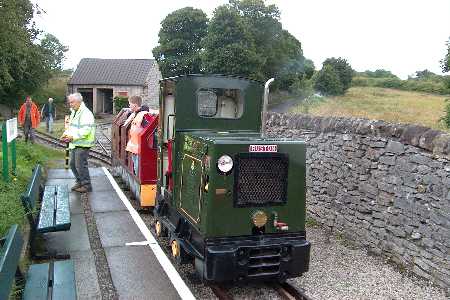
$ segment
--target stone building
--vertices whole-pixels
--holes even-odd
[[[74,73],[68,83],[68,93],[73,93],[77,92],[81,93],[87,106],[96,114],[103,113],[115,113],[115,111],[113,99],[117,96],[123,96],[130,97],[136,95],[141,96],[146,104],[153,108],[158,107],[159,87],[158,82],[161,77],[156,61],[152,59],[109,59],[83,58],[78,65]]]

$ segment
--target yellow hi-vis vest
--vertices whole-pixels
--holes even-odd
[[[69,143],[69,149],[73,149],[76,147],[93,147],[95,144],[95,121],[94,117],[92,113],[86,106],[83,101],[78,110],[72,110],[69,120],[69,127],[65,134],[73,137],[73,141]]]

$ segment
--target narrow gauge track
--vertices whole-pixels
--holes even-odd
[[[289,283],[285,282],[286,283],[268,283],[267,285],[273,289],[279,294],[282,299],[287,300],[311,300],[303,291],[296,288]],[[229,292],[227,288],[219,285],[210,285],[210,287],[216,296],[221,300],[233,300],[234,298]]]
[[[66,144],[60,141],[56,138],[48,134],[40,132],[35,131],[35,135],[37,139],[44,142],[45,143],[50,144],[62,149],[66,149]],[[100,162],[108,166],[111,166],[111,157],[108,155],[102,152],[95,150],[91,149],[89,153],[90,158],[91,158]]]

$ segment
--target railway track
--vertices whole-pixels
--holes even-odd
[[[284,300],[312,300],[303,291],[296,288],[290,284],[286,282],[282,283],[268,283],[267,285],[269,286],[278,293],[280,297]],[[210,285],[211,289],[218,298],[220,300],[233,300],[234,298],[229,292],[229,291],[226,287],[218,285]]]
[[[66,149],[67,145],[56,138],[48,134],[36,131],[35,133],[35,137],[40,141],[57,147],[58,148],[62,149]],[[93,149],[91,149],[89,153],[90,158],[100,162],[105,165],[110,166],[111,166],[111,158],[109,154]]]

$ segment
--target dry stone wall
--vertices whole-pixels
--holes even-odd
[[[430,280],[450,291],[450,134],[415,125],[392,124],[380,121],[300,115],[285,115],[273,113],[269,115],[267,126],[269,135],[279,137],[299,137],[305,139],[308,145],[307,156],[307,198],[308,212],[317,220],[351,239],[375,253],[386,256],[420,276]]]

